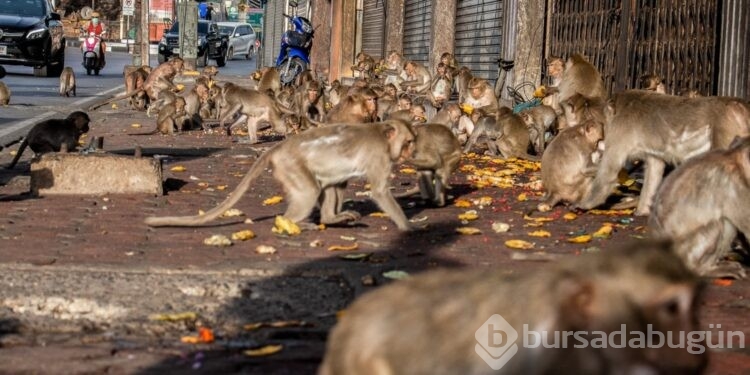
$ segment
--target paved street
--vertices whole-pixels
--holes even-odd
[[[245,215],[217,220],[214,224],[198,228],[150,228],[142,222],[147,215],[187,215],[212,208],[232,191],[258,154],[279,140],[265,133],[257,146],[239,144],[219,132],[211,134],[193,131],[173,136],[130,136],[154,129],[154,119],[130,110],[123,103],[116,109],[107,106],[91,113],[93,124],[87,138],[102,136],[106,152],[131,155],[136,146],[142,147],[144,156],[162,158],[166,192],[163,196],[123,195],[36,198],[29,195],[29,151],[15,170],[0,169],[0,355],[3,373],[183,373],[192,369],[202,373],[313,374],[323,354],[325,338],[338,313],[357,296],[390,281],[383,273],[398,270],[413,274],[440,267],[494,268],[510,274],[531,272],[545,264],[534,257],[574,257],[586,252],[605,251],[622,242],[646,235],[644,219],[625,212],[578,213],[577,218],[562,218],[569,211],[563,207],[525,219],[541,194],[537,164],[505,161],[473,155],[465,156],[452,180],[451,199],[446,207],[434,208],[415,198],[398,200],[409,218],[428,225],[418,233],[400,233],[389,219],[374,215],[379,209],[367,198],[364,180],[348,184],[346,207],[362,213],[361,223],[288,237],[272,234],[274,217],[284,212],[285,203],[264,205],[263,200],[284,194],[268,172],[263,174],[236,207]],[[750,338],[750,281],[738,281],[722,285],[708,281],[701,307],[701,327],[719,323],[724,331],[741,331]],[[750,350],[712,351],[709,374],[750,374]],[[215,234],[227,235],[249,228],[257,237],[225,247],[204,246],[203,240]],[[416,179],[404,165],[395,166],[391,184],[398,193],[414,186]],[[615,225],[613,236],[579,244],[566,239],[596,232],[605,222]],[[209,344],[183,343],[182,337],[198,335],[199,327],[210,327],[217,340]],[[284,345],[280,352],[267,356],[251,356],[244,352],[271,344]],[[535,243],[532,250],[513,250],[503,244],[513,238]],[[222,70],[218,81],[246,82],[248,75]],[[18,144],[0,151],[0,165],[8,165]],[[285,321],[288,326],[247,329],[246,324]],[[479,219],[464,223],[457,216],[476,209]],[[457,234],[457,227],[478,227],[480,235]],[[497,234],[492,226],[498,223],[509,223],[510,231]],[[271,246],[276,252],[263,254],[256,252],[260,245]],[[529,234],[540,229],[549,232],[549,237],[536,237]],[[356,250],[330,251],[331,246],[350,248],[356,243]],[[184,314],[164,321],[157,314]]]

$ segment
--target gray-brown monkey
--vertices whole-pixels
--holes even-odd
[[[348,95],[344,98],[328,112],[325,118],[325,123],[331,124],[334,123],[361,123],[372,122],[377,115],[377,103],[375,93],[369,89],[365,89],[354,95]]]
[[[172,81],[176,75],[183,71],[184,65],[183,59],[179,57],[175,57],[152,69],[151,73],[147,77],[143,83],[142,87],[130,93],[113,98],[103,103],[98,104],[91,107],[92,110],[119,100],[127,99],[135,97],[145,93],[151,103],[156,101],[160,92],[166,90],[179,91]]]
[[[182,131],[187,126],[189,127],[190,118],[185,111],[186,102],[184,98],[177,95],[172,101],[161,106],[156,121],[156,127],[153,131],[146,133],[141,133],[129,134],[132,135],[151,135],[159,133],[166,135],[173,135],[176,127],[177,131]]]
[[[320,221],[324,224],[337,224],[359,219],[357,212],[342,210],[344,189],[349,179],[365,176],[371,185],[372,198],[401,230],[408,230],[412,228],[405,215],[389,190],[389,177],[393,162],[402,162],[413,154],[415,134],[409,125],[398,121],[391,121],[364,126],[355,124],[342,124],[310,129],[280,143],[266,152],[256,161],[237,187],[220,205],[199,216],[175,217],[151,217],[146,219],[146,224],[153,226],[191,226],[203,224],[215,219],[238,202],[254,180],[266,169],[271,169],[276,180],[282,185],[287,196],[288,207],[284,215],[287,219],[299,224],[306,220],[317,203],[321,200]]]
[[[709,150],[727,148],[735,137],[744,137],[750,135],[750,106],[743,99],[726,97],[711,97],[689,98],[655,93],[643,90],[632,90],[615,94],[605,109],[607,120],[605,127],[605,148],[590,194],[578,206],[582,208],[591,209],[605,202],[617,183],[617,174],[628,160],[645,160],[644,181],[636,211],[636,215],[648,215],[656,191],[663,177],[666,164],[677,165]]]
[[[78,141],[81,135],[88,132],[90,119],[85,112],[77,111],[73,112],[64,119],[49,119],[34,125],[23,140],[14,158],[7,168],[12,169],[17,163],[27,146],[37,155],[51,152],[72,151],[76,149],[78,145]]]
[[[124,74],[124,78],[126,90],[126,94],[136,94],[130,98],[130,103],[132,109],[143,110],[149,102],[144,91],[142,91],[143,85],[151,71],[151,67],[147,65],[143,65],[139,67],[130,66],[125,68]]]
[[[9,104],[11,97],[11,91],[4,82],[0,81],[0,105],[6,106]]]
[[[663,337],[683,335],[699,329],[697,315],[700,293],[700,281],[674,253],[667,243],[643,241],[603,252],[573,257],[549,264],[535,272],[511,273],[496,269],[469,269],[428,271],[404,280],[396,281],[361,296],[347,309],[329,335],[325,356],[317,375],[382,374],[435,375],[548,374],[573,375],[586,374],[700,374],[708,362],[705,338],[696,338],[694,345],[684,345],[678,348],[646,345],[657,331]],[[640,336],[641,347],[632,344]],[[600,343],[608,339],[616,344]]]
[[[220,106],[221,110],[220,119],[220,126],[224,127],[225,122],[230,119],[236,114],[241,115],[235,121],[225,128],[227,133],[231,135],[232,128],[244,122],[246,123],[248,135],[247,140],[242,142],[253,144],[258,142],[258,137],[257,133],[261,121],[269,123],[274,131],[284,137],[289,132],[281,116],[282,112],[293,114],[291,111],[287,112],[271,97],[258,91],[241,87],[227,81],[223,88],[220,100]]]
[[[541,158],[541,178],[546,194],[544,201],[537,206],[538,211],[545,212],[550,210],[561,201],[577,204],[589,193],[596,170],[596,165],[598,161],[598,145],[604,136],[602,123],[593,120],[589,120],[584,123],[571,128],[563,129],[551,142]],[[594,160],[591,155],[595,155]]]
[[[485,136],[489,155],[500,155],[504,158],[523,158],[531,160],[538,160],[538,157],[532,156],[527,153],[530,140],[530,136],[525,124],[519,115],[512,113],[512,109],[505,107],[500,107],[497,113],[497,117],[491,116],[484,116],[480,118],[472,132],[464,147],[463,152],[468,152],[481,136]]]
[[[562,78],[558,86],[560,102],[564,101],[577,94],[590,98],[606,99],[607,95],[602,77],[598,70],[583,56],[579,54],[573,54],[567,61]]]
[[[277,95],[281,89],[281,85],[280,76],[278,70],[274,67],[265,67],[258,70],[252,74],[252,78],[258,82],[257,90],[260,92],[265,93],[269,91],[273,92],[273,96]]]
[[[461,110],[456,103],[447,103],[437,112],[435,116],[428,120],[429,123],[436,123],[441,124],[453,130],[458,126],[458,123],[461,116]]]
[[[521,112],[520,115],[527,127],[529,132],[531,141],[538,156],[544,152],[546,140],[546,133],[552,130],[558,116],[552,107],[545,105],[540,105]]]
[[[71,67],[64,67],[64,68],[59,78],[59,92],[60,96],[64,96],[69,97],[71,94],[76,97],[76,80],[74,72]]]
[[[649,218],[649,225],[653,235],[667,237],[674,241],[677,252],[691,269],[703,276],[719,278],[725,277],[740,278],[746,277],[746,272],[742,265],[736,261],[726,259],[730,252],[732,243],[740,231],[747,237],[750,233],[750,206],[750,138],[739,139],[729,150],[715,150],[696,157],[683,164],[667,176],[659,189],[654,201],[653,210]]]
[[[657,75],[645,75],[640,77],[639,82],[640,80],[640,88],[645,90],[652,91],[663,94],[667,93],[666,92],[665,86],[662,78]]]
[[[446,198],[445,189],[450,189],[449,180],[452,173],[457,169],[461,156],[461,147],[457,138],[449,128],[441,124],[422,124],[413,126],[416,134],[415,149],[413,155],[406,163],[414,166],[418,172],[418,186],[399,195],[396,197],[404,197],[420,193],[422,198],[430,201],[440,208],[445,205]]]

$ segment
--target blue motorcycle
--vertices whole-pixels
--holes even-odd
[[[291,20],[294,30],[288,30],[283,34],[281,42],[281,50],[276,62],[276,66],[279,71],[281,83],[284,85],[289,85],[294,81],[295,77],[303,72],[307,69],[309,62],[309,56],[313,38],[314,30],[310,22],[307,18],[299,16],[291,16],[284,14],[282,15]]]

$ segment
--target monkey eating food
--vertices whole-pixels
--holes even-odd
[[[51,152],[72,151],[76,149],[81,135],[88,132],[90,119],[86,112],[77,111],[72,113],[64,119],[49,119],[34,125],[23,140],[13,160],[6,168],[11,170],[16,164],[27,147],[31,148],[34,153],[38,155]]]

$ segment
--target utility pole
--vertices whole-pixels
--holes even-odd
[[[150,38],[149,34],[150,30],[149,0],[141,0],[141,11],[140,34],[141,34],[140,47],[141,65],[150,65]]]
[[[198,43],[198,36],[197,32],[198,26],[198,11],[197,2],[190,0],[179,0],[178,12],[180,56],[184,61],[186,70],[195,70],[198,51],[197,45]]]

